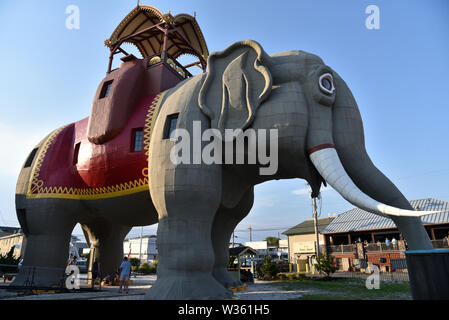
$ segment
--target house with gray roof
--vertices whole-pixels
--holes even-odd
[[[346,271],[361,268],[368,262],[378,265],[382,271],[393,271],[406,268],[403,251],[407,249],[407,244],[394,223],[391,219],[368,212],[358,208],[354,208],[339,215],[321,230],[326,246],[327,253],[333,255],[336,259],[338,269]],[[437,199],[428,198],[426,199],[413,200],[409,203],[417,210],[439,211],[440,212],[420,217],[422,222],[435,248],[448,248],[449,222],[449,202]]]

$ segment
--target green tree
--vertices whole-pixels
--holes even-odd
[[[277,268],[274,262],[272,261],[270,256],[268,256],[264,258],[264,263],[261,267],[260,270],[264,276],[265,275],[276,276],[278,272]]]
[[[315,265],[316,269],[321,272],[323,272],[326,276],[326,278],[328,278],[332,272],[333,274],[337,269],[334,262],[334,258],[335,257],[331,256],[322,255],[317,259],[317,263]]]
[[[279,245],[279,241],[280,239],[276,237],[268,237],[264,240],[267,241],[267,245],[271,247],[278,247]]]
[[[14,246],[12,246],[9,252],[5,255],[0,254],[0,264],[8,265],[12,265],[12,267],[0,267],[0,271],[3,272],[17,272],[17,266],[20,260],[20,256],[19,258],[15,258],[14,253]]]

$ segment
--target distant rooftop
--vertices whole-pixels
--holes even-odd
[[[0,226],[0,237],[5,236],[11,235],[12,234],[19,233],[21,230],[22,229],[18,227],[14,227]]]
[[[258,252],[252,248],[247,246],[242,246],[240,247],[230,248],[229,251],[230,256],[239,256],[244,254],[249,255],[258,255]]]
[[[363,210],[359,208],[355,208],[341,214],[337,217],[325,228],[320,233],[336,233],[352,231],[359,231],[396,228],[396,226],[390,218],[383,217]],[[409,202],[415,210],[426,211],[441,211],[441,212],[421,217],[422,223],[425,225],[449,223],[449,202],[437,199],[429,198],[425,199],[413,200]]]
[[[157,236],[155,235],[142,235],[142,239],[151,238],[157,238]],[[140,236],[135,236],[131,237],[128,237],[123,240],[141,239],[140,238]]]
[[[308,219],[297,225],[283,232],[283,234],[288,235],[297,235],[314,233],[315,232],[314,225],[314,220],[312,219]],[[336,217],[326,217],[324,218],[318,218],[318,232],[321,233],[323,229],[329,225]]]

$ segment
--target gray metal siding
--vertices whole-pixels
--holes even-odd
[[[327,227],[323,229],[321,233],[333,233],[353,231],[373,230],[378,229],[396,228],[396,226],[392,220],[363,210],[359,208],[355,208],[345,212],[336,217]],[[441,200],[428,198],[430,199],[425,199],[413,200],[409,203],[416,209],[422,211],[443,211],[441,212],[421,217],[423,224],[434,224],[449,223],[449,202]]]

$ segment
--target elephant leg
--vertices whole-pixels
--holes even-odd
[[[232,277],[227,270],[227,266],[229,261],[229,241],[233,231],[240,221],[248,215],[252,207],[254,199],[254,193],[252,187],[243,197],[236,207],[229,209],[222,206],[219,209],[216,213],[212,229],[212,239],[215,256],[215,261],[213,271],[213,275],[217,281],[227,288],[232,287],[237,287],[242,285],[239,279]]]
[[[83,223],[82,227],[89,237],[90,241],[90,266],[96,259],[100,264],[100,272],[99,277],[104,278],[107,276],[115,277],[114,276],[123,259],[124,253],[123,243],[124,239],[131,229],[133,227],[122,225],[112,223],[103,219],[99,219],[87,223]],[[91,274],[89,270],[88,278],[91,278]]]
[[[66,276],[65,271],[69,255],[69,245],[72,231],[76,224],[76,215],[63,208],[68,204],[58,200],[38,199],[27,202],[25,206],[18,207],[18,214],[20,218],[22,227],[26,236],[26,248],[24,256],[23,264],[13,283],[14,286],[34,286],[47,287],[64,285]]]
[[[204,181],[212,184],[216,181],[209,170],[192,170],[186,169],[180,176],[192,182],[187,188],[180,186],[174,190],[161,193],[155,192],[151,193],[156,208],[159,214],[158,235],[157,239],[159,256],[157,272],[157,280],[145,295],[145,299],[179,300],[218,299],[228,299],[232,298],[233,293],[224,287],[213,277],[212,272],[214,264],[214,252],[212,244],[211,235],[213,220],[220,201],[220,191],[219,186],[206,185],[199,187],[192,181]]]

